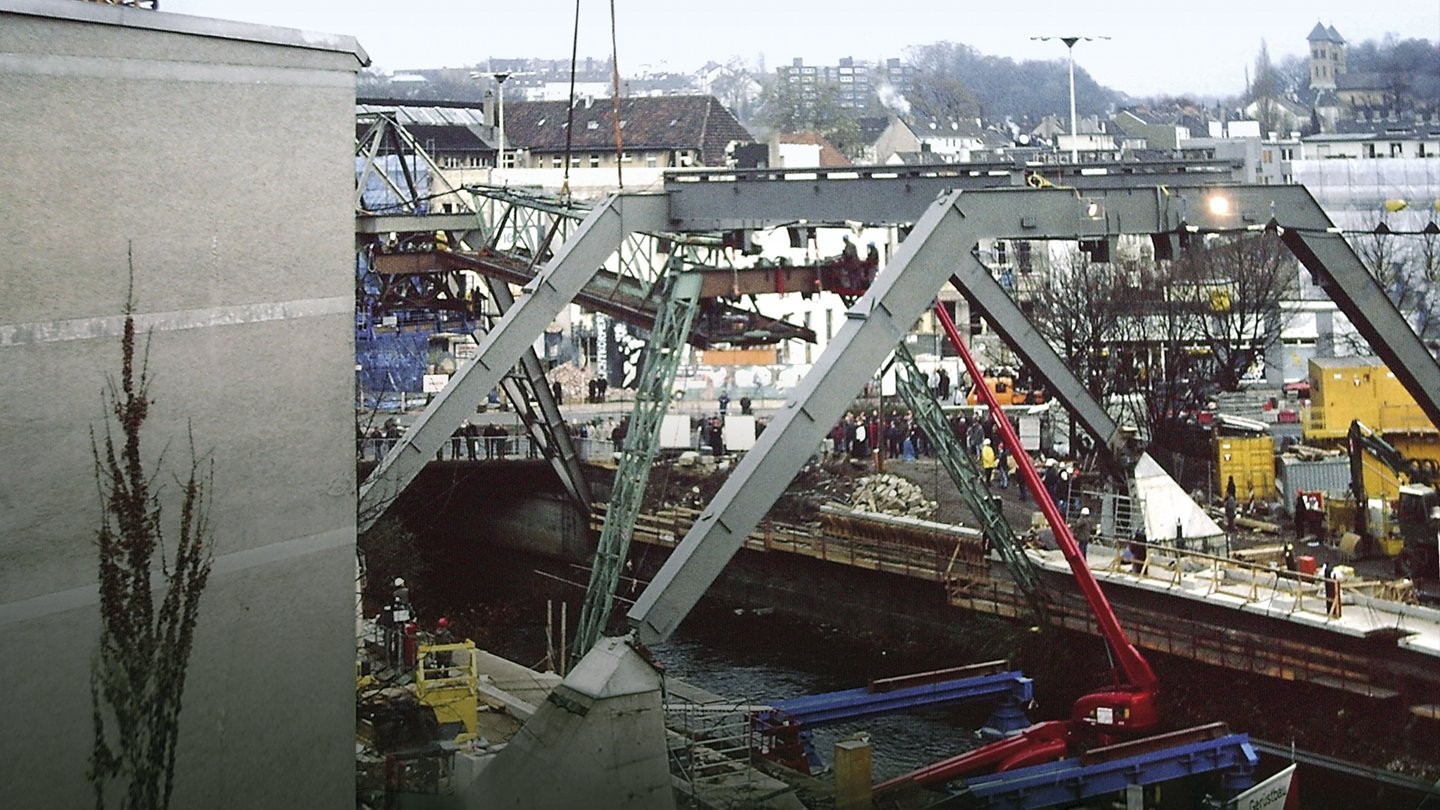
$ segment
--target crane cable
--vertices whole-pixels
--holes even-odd
[[[578,40],[580,20],[580,0],[576,0],[574,30],[572,41],[572,55],[570,69],[570,74],[563,176],[560,197],[562,205],[568,205],[570,201],[570,191],[569,180],[573,139],[573,124],[575,101],[575,85],[578,56]]]
[[[612,88],[616,167],[618,188],[623,191],[623,167],[622,163],[623,153],[622,126],[620,111],[620,78],[618,68],[618,52],[616,27],[615,0],[610,0],[611,31],[612,37]]]

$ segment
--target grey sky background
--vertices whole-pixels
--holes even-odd
[[[1063,43],[1031,41],[1031,36],[1104,35],[1112,39],[1076,44],[1075,62],[1103,85],[1135,96],[1195,94],[1208,97],[1236,95],[1244,90],[1246,74],[1264,39],[1273,60],[1306,53],[1305,38],[1317,21],[1334,26],[1351,45],[1388,35],[1440,41],[1440,0],[1388,0],[1378,3],[1331,0],[1264,2],[1229,0],[1183,3],[1160,0],[1031,0],[1025,3],[826,0],[815,2],[732,0],[705,4],[672,0],[615,0],[621,74],[668,70],[691,72],[710,59],[722,63],[735,56],[753,66],[762,58],[769,69],[801,56],[808,64],[833,64],[844,55],[869,60],[903,56],[907,47],[945,41],[967,44],[986,54],[1022,59],[1066,59]],[[455,0],[350,0],[344,3],[295,0],[162,0],[163,11],[355,36],[380,70],[471,66],[489,57],[569,58],[576,4],[568,0],[518,0],[463,3]],[[581,0],[580,57],[610,54],[610,2]]]

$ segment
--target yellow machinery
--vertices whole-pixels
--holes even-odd
[[[1358,421],[1383,434],[1406,432],[1435,434],[1436,430],[1419,406],[1395,376],[1377,357],[1342,357],[1338,358],[1313,358],[1309,364],[1309,377],[1312,388],[1312,399],[1308,419],[1305,425],[1305,438],[1312,441],[1341,440],[1346,438],[1351,422]]]
[[[416,695],[422,704],[431,707],[442,730],[457,723],[464,729],[453,738],[458,742],[464,742],[477,737],[478,679],[474,653],[475,645],[471,640],[462,642],[419,646],[414,682]]]
[[[1440,478],[1440,466],[1432,459],[1412,459],[1406,457],[1381,436],[1357,419],[1352,421],[1347,433],[1351,471],[1351,487],[1357,509],[1354,525],[1357,533],[1370,548],[1390,556],[1399,555],[1407,544],[1404,540],[1419,530],[1408,523],[1426,524],[1429,520],[1428,504],[1433,500],[1433,486]],[[1368,456],[1381,463],[1385,486],[1377,491],[1368,480],[1374,476],[1365,461]],[[1389,507],[1391,503],[1400,504],[1402,508],[1392,511]],[[1422,506],[1412,506],[1410,500]]]

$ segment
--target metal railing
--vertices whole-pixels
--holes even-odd
[[[688,786],[692,794],[704,799],[706,792],[735,794],[738,787],[758,781],[760,774],[751,765],[757,739],[752,716],[756,707],[727,700],[699,702],[666,691],[664,698],[665,723],[669,734],[669,761],[672,774]]]
[[[440,446],[436,454],[436,460],[463,461],[494,461],[536,459],[543,457],[542,447],[528,435],[508,434],[504,436],[453,437]],[[379,461],[394,446],[399,442],[400,438],[372,437],[368,436],[357,440],[357,459]],[[608,440],[577,440],[577,449],[583,461],[607,460],[613,452],[613,444]]]
[[[1273,607],[1287,603],[1285,614],[1310,613],[1335,618],[1341,618],[1347,589],[1353,586],[1342,580],[1194,551],[1179,549],[1172,545],[1121,541],[1110,545],[1115,554],[1104,570],[1165,583],[1169,587],[1182,587],[1188,574],[1193,581],[1205,582],[1204,596],[1222,594],[1237,598],[1248,604],[1267,602]],[[1358,582],[1354,585],[1374,585]]]

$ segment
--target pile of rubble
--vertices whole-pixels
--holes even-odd
[[[561,384],[563,402],[568,403],[585,402],[588,395],[588,383],[595,376],[590,370],[582,369],[572,363],[565,363],[555,367],[548,372],[547,376],[552,386],[556,381]]]
[[[868,512],[919,518],[925,518],[933,514],[939,505],[934,501],[927,500],[920,486],[896,475],[880,474],[862,477],[858,480],[851,496],[851,505],[854,509]]]

